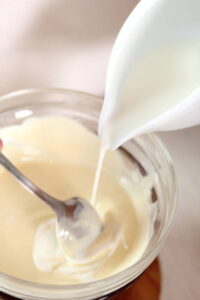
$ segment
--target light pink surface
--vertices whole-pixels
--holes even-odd
[[[32,87],[60,87],[80,90],[103,96],[106,68],[111,48],[117,33],[122,24],[137,1],[124,0],[16,0],[0,0],[0,93],[8,92],[17,89]],[[173,229],[161,253],[163,272],[163,287],[162,300],[200,300],[200,292],[200,196],[200,126],[192,129],[160,134],[168,147],[174,161],[177,174],[179,191],[179,201]]]
[[[103,95],[106,67],[111,48],[117,33],[122,24],[134,5],[136,1],[120,0],[61,0],[57,1],[53,0],[17,0],[13,1],[7,0],[1,0],[0,5],[0,73],[1,77],[0,86],[0,91],[5,92],[27,87],[46,87],[50,86],[77,89],[101,95]]]

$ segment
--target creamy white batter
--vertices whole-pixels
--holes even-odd
[[[93,246],[88,251],[86,256],[81,260],[73,263],[67,258],[58,245],[55,233],[55,217],[50,208],[35,196],[28,192],[15,181],[7,171],[0,167],[0,237],[1,241],[0,264],[0,271],[16,277],[41,283],[58,284],[71,284],[99,279],[117,272],[136,262],[143,254],[149,241],[151,228],[150,223],[150,211],[149,205],[152,183],[148,178],[142,178],[136,168],[127,173],[126,167],[119,152],[107,151],[100,181],[96,202],[96,208],[106,228]],[[21,125],[2,129],[0,135],[5,145],[3,151],[20,170],[34,182],[54,197],[64,200],[73,196],[80,196],[86,199],[90,199],[99,150],[99,138],[76,121],[57,117],[47,117],[39,119],[30,119]]]

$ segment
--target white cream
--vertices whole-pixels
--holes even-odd
[[[121,155],[118,151],[107,151],[100,180],[96,203],[96,208],[106,228],[92,246],[88,250],[85,256],[75,261],[70,260],[62,251],[57,242],[56,235],[55,217],[51,209],[39,199],[25,190],[1,167],[0,172],[0,203],[1,207],[0,214],[0,239],[3,246],[0,253],[0,271],[16,277],[41,283],[56,284],[72,284],[104,278],[125,268],[138,261],[146,249],[151,234],[150,205],[152,182],[152,178],[142,178],[136,165],[132,172],[128,172]],[[99,138],[75,121],[57,117],[47,117],[39,119],[30,119],[21,125],[3,129],[0,132],[2,139],[7,141],[3,151],[24,174],[54,197],[64,200],[74,196],[80,196],[86,199],[90,199],[99,150]]]

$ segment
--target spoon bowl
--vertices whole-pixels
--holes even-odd
[[[86,200],[82,198],[78,197],[74,197],[64,201],[61,201],[51,196],[36,185],[32,182],[13,165],[9,160],[1,151],[3,148],[3,142],[0,138],[0,163],[22,186],[35,195],[43,201],[50,206],[56,215],[57,219],[57,227],[56,229],[58,242],[61,247],[65,252],[68,257],[72,259],[78,257],[83,256],[88,247],[93,243],[100,233],[102,226],[100,218],[97,213],[94,207]]]
[[[96,211],[90,203],[86,200],[82,198],[78,197],[73,197],[61,203],[64,205],[62,211],[59,215],[57,219],[57,231],[58,241],[61,247],[68,256],[68,260],[81,258],[85,253],[85,252],[95,240],[96,240],[102,229],[101,221]]]

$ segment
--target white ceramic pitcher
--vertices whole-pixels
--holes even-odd
[[[112,118],[114,113],[119,115],[120,101],[124,101],[119,97],[123,83],[130,69],[137,65],[149,53],[163,46],[173,42],[178,42],[182,40],[200,39],[200,0],[142,0],[136,7],[130,15],[120,31],[113,48],[108,67],[105,92],[105,99],[99,122],[99,134],[101,135],[107,125]],[[122,136],[111,137],[109,147],[114,149],[127,140],[139,134],[153,131],[164,130],[173,130],[193,126],[200,123],[200,77],[198,86],[192,91],[190,95],[186,95],[178,104],[168,110],[163,114],[158,116],[142,126],[133,130],[126,130]],[[120,117],[125,117],[122,112]],[[200,60],[200,52],[199,54],[199,62]]]

